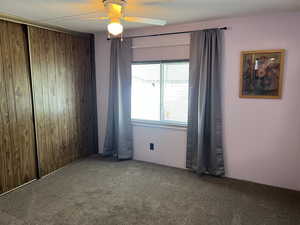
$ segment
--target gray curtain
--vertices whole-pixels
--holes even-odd
[[[212,29],[202,31],[192,32],[190,46],[190,66],[189,89],[189,108],[188,119],[187,142],[187,167],[200,174],[209,174],[217,176],[221,176],[225,174],[223,157],[222,134],[221,101],[221,73],[222,39],[222,31],[218,29]]]
[[[122,41],[119,39],[113,39],[111,45],[110,68],[110,86],[108,108],[108,113],[106,135],[104,145],[104,150],[103,155],[108,156],[113,156],[120,160],[127,159],[132,159],[133,155],[132,127],[131,122],[131,74],[132,52],[132,43],[131,39],[125,39]]]

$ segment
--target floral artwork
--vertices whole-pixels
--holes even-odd
[[[240,97],[245,98],[281,98],[281,92],[284,54],[284,50],[268,50],[264,51],[252,51],[242,52],[241,57]]]

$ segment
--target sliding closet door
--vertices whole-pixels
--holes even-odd
[[[95,104],[93,96],[93,83],[91,65],[91,43],[89,37],[80,37],[62,33],[32,27],[28,27],[29,31],[30,53],[31,59],[32,79],[34,98],[35,118],[37,138],[39,170],[41,176],[49,173],[79,158],[87,155],[95,151],[94,128],[94,108]]]
[[[36,167],[35,154],[34,133],[33,118],[31,96],[28,51],[26,34],[22,25],[12,23],[8,22],[0,21],[0,194],[36,178]]]

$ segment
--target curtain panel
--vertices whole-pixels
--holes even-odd
[[[187,155],[186,166],[199,174],[209,174],[217,176],[221,176],[225,174],[223,154],[222,133],[221,93],[221,69],[222,47],[222,31],[219,29],[212,29],[192,32],[190,46],[190,66],[189,89],[189,109],[188,118],[187,141]]]
[[[129,159],[133,159],[133,143],[131,119],[131,74],[132,52],[132,39],[125,39],[122,41],[119,39],[113,39],[111,45],[110,70],[110,86],[108,106],[108,113],[106,133],[103,156],[113,156],[120,160]]]

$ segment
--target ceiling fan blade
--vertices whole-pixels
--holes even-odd
[[[138,4],[145,6],[163,8],[177,8],[175,9],[188,8],[186,7],[193,9],[198,10],[200,6],[205,7],[209,7],[214,6],[212,7],[221,6],[221,8],[224,4],[226,6],[231,5],[225,1],[219,0],[214,1],[208,0],[197,1],[193,0],[149,0],[151,1],[146,1]]]
[[[90,12],[82,13],[80,14],[70,15],[58,17],[51,18],[40,20],[43,22],[61,20],[61,21],[63,20],[74,19],[86,16],[93,16],[92,14],[96,14],[95,16],[98,16],[99,14],[99,12],[97,11],[92,11]]]
[[[79,19],[90,20],[109,20],[109,17],[93,17],[89,18],[81,18]]]
[[[170,4],[170,2],[171,4],[173,0],[166,0],[164,1],[155,0],[151,1],[143,2],[142,4],[146,6],[169,6]]]
[[[122,19],[126,21],[131,22],[141,23],[155,25],[163,26],[167,24],[167,22],[163,20],[147,18],[135,17],[123,17]]]

